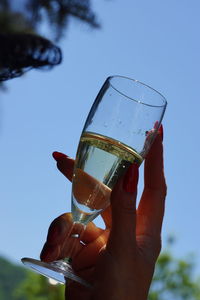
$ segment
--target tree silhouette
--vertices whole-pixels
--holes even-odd
[[[0,50],[0,81],[4,81],[16,77],[21,76],[24,72],[29,70],[33,68],[50,68],[60,63],[62,59],[61,50],[48,40],[38,36],[31,34],[24,34],[17,33],[13,34],[0,34],[0,41],[1,45]]]
[[[57,42],[64,34],[69,23],[69,19],[72,17],[88,24],[94,28],[100,27],[96,19],[96,16],[91,9],[91,4],[90,0],[22,0],[20,3],[12,0],[1,0],[0,5],[0,82],[22,75],[26,71],[35,68],[50,68],[60,63],[62,59],[61,49],[45,38],[41,37],[41,33],[40,28],[42,23],[48,24],[49,30],[52,34],[51,38]]]
[[[1,0],[0,7],[0,33],[21,32],[35,33],[40,34],[40,24],[46,22],[48,25],[49,30],[52,34],[51,39],[58,41],[63,35],[69,23],[70,18],[72,17],[88,24],[92,27],[96,28],[100,26],[94,13],[91,8],[91,0],[24,0],[16,5],[16,1],[10,0]]]

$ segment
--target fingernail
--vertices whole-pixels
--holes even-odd
[[[134,193],[136,191],[138,182],[139,174],[139,167],[137,163],[133,163],[128,169],[124,177],[123,184],[123,188],[126,192],[130,193]]]
[[[160,134],[162,140],[163,142],[163,125],[161,124],[158,130],[159,135]]]
[[[61,160],[62,159],[69,157],[68,156],[60,152],[56,152],[56,151],[52,153],[53,158],[57,161]]]

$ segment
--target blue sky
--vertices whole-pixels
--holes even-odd
[[[163,230],[163,239],[172,234],[177,238],[173,250],[175,255],[183,257],[189,253],[195,253],[199,275],[200,273],[200,239],[199,230],[200,226],[199,175],[200,164],[199,155],[199,129],[200,91],[199,87],[200,71],[200,42],[199,35],[200,21],[199,17],[200,9],[199,1],[174,0],[162,1],[102,0],[93,2],[93,8],[97,13],[102,26],[101,30],[94,30],[76,21],[71,20],[69,28],[60,44],[64,57],[63,63],[49,72],[31,71],[23,77],[7,82],[8,91],[0,93],[0,144],[0,176],[1,180],[0,197],[1,201],[0,220],[1,236],[0,253],[16,262],[24,256],[38,257],[45,238],[48,226],[55,217],[64,212],[70,210],[70,185],[56,169],[55,162],[51,156],[52,151],[61,151],[74,157],[82,128],[89,109],[101,85],[109,75],[119,74],[137,79],[160,91],[168,99],[168,106],[164,121],[165,168],[168,187],[168,194],[166,204],[166,213]],[[140,194],[142,189],[142,175],[140,185]]]

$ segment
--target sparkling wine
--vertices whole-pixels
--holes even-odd
[[[92,220],[104,209],[109,205],[110,194],[113,187],[120,176],[122,176],[129,166],[134,162],[141,164],[143,159],[135,150],[116,140],[97,134],[90,132],[84,132],[80,139],[75,165],[75,170],[73,178],[72,197],[72,213],[75,222],[81,222],[86,224]]]

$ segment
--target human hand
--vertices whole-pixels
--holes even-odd
[[[129,169],[129,173],[119,180],[112,192],[111,197],[111,208],[106,209],[102,215],[106,225],[106,230],[98,229],[92,222],[88,225],[83,237],[83,241],[86,245],[81,245],[72,266],[84,279],[93,282],[94,287],[91,292],[72,281],[66,291],[67,299],[82,299],[87,300],[92,298],[97,299],[133,299],[141,300],[146,299],[153,274],[155,263],[160,251],[161,245],[160,235],[164,210],[164,203],[166,192],[166,187],[163,170],[162,143],[161,135],[158,135],[145,161],[145,171],[144,190],[137,211],[136,210],[136,189],[138,173],[137,167],[134,165]],[[66,256],[65,249],[62,248],[64,237],[68,229],[70,222],[70,214],[64,214],[55,220],[50,227],[47,241],[41,255],[42,260],[49,261]],[[61,156],[57,163],[58,167],[67,178],[71,179],[74,160]],[[129,188],[127,189],[127,180]]]

